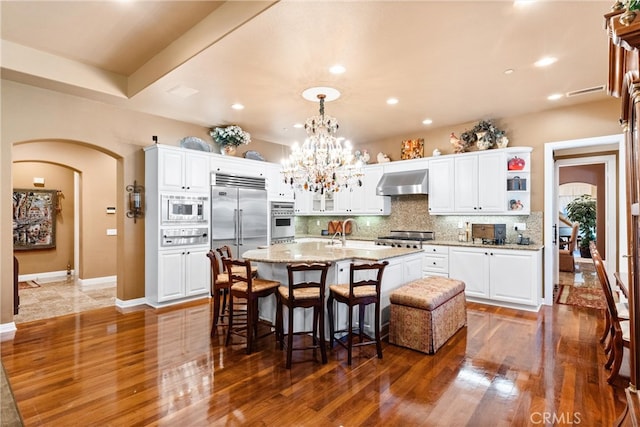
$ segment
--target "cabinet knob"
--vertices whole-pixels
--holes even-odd
[[[433,265],[436,265],[436,262],[433,262]]]

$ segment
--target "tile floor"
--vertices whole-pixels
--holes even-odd
[[[39,282],[40,287],[19,289],[20,302],[19,313],[14,316],[14,322],[17,324],[75,313],[115,305],[116,287],[115,283],[97,287],[87,287],[83,289],[74,278],[57,281]]]

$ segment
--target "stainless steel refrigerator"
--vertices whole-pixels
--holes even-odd
[[[211,212],[211,237],[212,250],[227,244],[231,247],[234,257],[241,258],[244,252],[268,244],[268,213],[267,192],[265,188],[264,178],[251,178],[239,177],[217,174],[212,177]]]

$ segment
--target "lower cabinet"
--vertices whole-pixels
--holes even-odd
[[[423,246],[424,254],[422,260],[422,278],[427,277],[434,276],[449,278],[449,249],[447,246],[429,245]]]
[[[210,262],[207,255],[209,247],[200,247],[172,249],[157,251],[157,275],[147,274],[145,294],[149,304],[153,306],[160,306],[172,301],[208,295],[210,288]]]
[[[495,302],[504,306],[537,310],[540,305],[540,294],[542,286],[542,251],[512,250],[504,249],[457,247],[449,247],[449,277],[465,281],[465,294],[472,299],[477,299],[481,302]]]

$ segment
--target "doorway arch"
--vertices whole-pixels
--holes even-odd
[[[117,280],[118,251],[117,251],[119,235],[107,236],[107,229],[117,229],[117,215],[124,215],[118,194],[118,175],[122,168],[118,165],[122,160],[121,156],[103,148],[83,141],[52,139],[41,139],[13,143],[12,164],[25,161],[58,164],[74,170],[78,178],[74,197],[78,213],[76,218],[77,228],[74,245],[77,249],[77,265],[74,261],[75,271],[80,284],[89,285],[116,280],[118,291],[121,286],[120,280]],[[116,207],[116,215],[107,218],[106,207]]]

